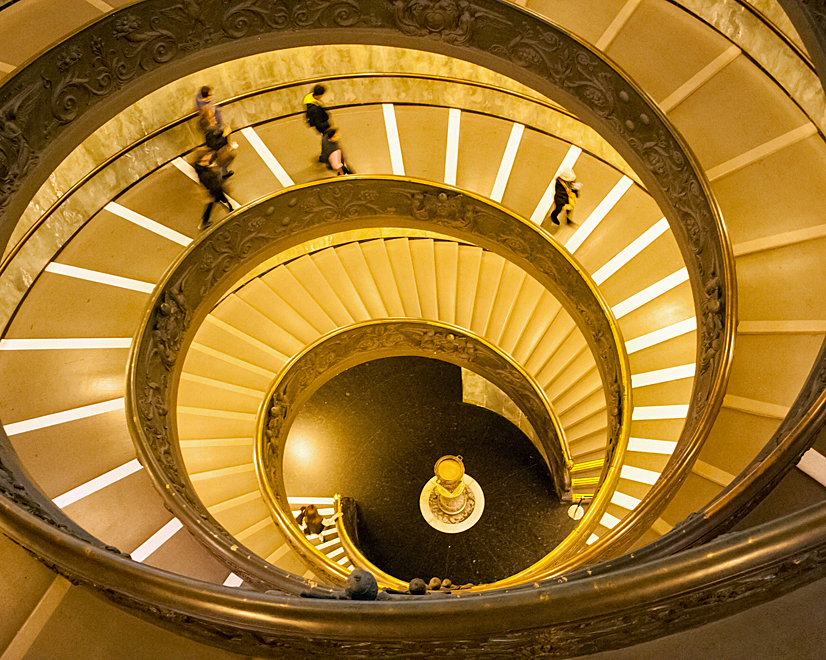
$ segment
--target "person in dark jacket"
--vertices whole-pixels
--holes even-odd
[[[550,215],[551,221],[556,225],[560,224],[559,217],[564,210],[566,224],[571,222],[573,210],[578,197],[582,184],[576,181],[576,176],[572,168],[566,167],[560,171],[556,180],[555,184],[554,207]]]
[[[324,86],[320,85],[316,85],[312,92],[308,93],[303,99],[306,108],[305,113],[306,120],[309,126],[315,128],[318,133],[322,135],[330,128],[330,123],[329,114],[323,105],[321,98],[326,90]]]
[[[218,167],[213,164],[213,159],[214,153],[208,149],[204,149],[199,155],[193,166],[202,185],[206,188],[212,199],[207,205],[203,214],[200,229],[206,229],[211,225],[210,218],[215,202],[223,203],[231,213],[233,210],[223,187],[224,183],[224,178]]]

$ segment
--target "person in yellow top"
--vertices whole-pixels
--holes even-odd
[[[576,181],[576,175],[571,167],[566,167],[561,169],[557,177],[555,184],[554,207],[550,215],[551,221],[556,225],[560,224],[559,217],[564,210],[566,224],[571,222],[573,210],[577,201],[582,184]]]
[[[308,125],[316,129],[319,134],[323,135],[330,127],[329,114],[322,104],[321,98],[326,90],[324,86],[320,85],[315,85],[314,90],[306,95],[303,100],[306,107],[305,115]]]

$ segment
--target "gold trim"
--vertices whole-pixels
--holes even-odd
[[[388,574],[376,566],[365,557],[356,547],[346,530],[346,528],[342,521],[343,515],[341,497],[340,493],[334,496],[334,503],[335,511],[338,515],[336,522],[336,527],[340,541],[345,553],[355,567],[368,571],[374,576],[380,588],[391,588],[404,591],[408,589],[409,583],[400,580]]]

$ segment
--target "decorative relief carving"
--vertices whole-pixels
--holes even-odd
[[[498,14],[484,9],[465,0],[390,0],[397,27],[406,35],[438,39],[450,44],[463,45],[470,40],[474,27],[487,18],[498,22],[503,20]]]
[[[0,109],[0,211],[8,204],[9,198],[19,187],[22,179],[39,158],[32,152],[29,135],[33,121],[33,111],[38,106],[43,89],[43,84],[32,84],[16,90],[13,95]]]
[[[248,35],[250,31],[261,32],[267,29],[280,30],[290,28],[313,27],[350,27],[362,21],[362,5],[354,0],[305,0],[295,3],[291,3],[285,0],[245,0],[234,4],[228,9],[223,18],[222,25],[227,35],[234,39],[241,38]]]

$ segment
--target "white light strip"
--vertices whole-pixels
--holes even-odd
[[[659,473],[649,470],[625,465],[622,467],[620,477],[626,479],[633,481],[652,485],[656,482],[660,475]]]
[[[391,159],[391,163],[393,174],[401,176],[405,174],[399,137],[394,108],[393,104],[382,104],[383,112],[388,143]]]
[[[189,178],[199,185],[201,185],[200,181],[193,167],[182,158],[178,157],[172,161],[172,164]],[[242,206],[227,194],[226,196],[234,210]]]
[[[633,182],[629,177],[623,176],[620,180],[608,194],[592,212],[586,220],[565,244],[566,249],[572,254],[579,248],[616,204],[625,193],[629,189]]]
[[[13,71],[16,67],[14,65],[1,61],[0,62],[0,73],[9,73]]]
[[[91,480],[53,499],[53,503],[61,509],[123,479],[138,471],[143,467],[137,459],[133,460]]]
[[[687,415],[688,405],[659,405],[657,406],[636,406],[633,411],[631,421],[672,419],[684,419]]]
[[[461,110],[454,108],[449,109],[447,142],[445,160],[445,168],[444,183],[455,186],[457,174],[459,141],[461,117]]]
[[[92,282],[99,283],[125,289],[132,290],[144,293],[151,293],[156,286],[152,283],[144,282],[122,277],[76,267],[54,262],[50,262],[44,271],[52,273]]]
[[[640,504],[641,500],[637,498],[627,495],[618,491],[615,491],[612,496],[611,503],[626,509],[631,510],[635,509]]]
[[[130,554],[133,560],[140,563],[144,561],[183,527],[182,523],[176,518],[175,517],[154,534],[145,542]]]
[[[687,268],[684,267],[625,300],[612,308],[616,318],[619,319],[660,296],[688,280],[688,275]]]
[[[808,449],[803,455],[797,465],[799,469],[822,485],[826,487],[826,458],[817,451],[813,449]]]
[[[586,541],[586,545],[590,545],[597,541],[600,538],[595,534],[591,534],[591,535]]]
[[[334,559],[338,556],[344,553],[344,551],[343,547],[340,547],[328,553],[326,553],[327,555],[330,559]]]
[[[17,350],[52,350],[75,349],[90,349],[129,348],[131,344],[131,338],[57,338],[53,339],[6,339],[0,340],[0,350],[12,351]]]
[[[689,364],[632,375],[632,386],[633,388],[668,382],[695,376],[695,363]]]
[[[123,409],[125,399],[121,398],[81,407],[9,424],[3,427],[6,434],[10,436],[26,432],[40,429],[105,413]]]
[[[613,515],[606,513],[604,513],[600,521],[600,524],[609,529],[611,529],[617,525],[621,521]]]
[[[190,238],[164,225],[135,212],[114,202],[109,202],[104,209],[128,221],[176,243],[183,246],[187,246],[193,241]]]
[[[677,443],[673,441],[666,441],[631,437],[626,451],[631,451],[647,453],[652,453],[668,455],[672,455]]]
[[[629,245],[621,251],[598,270],[592,276],[597,285],[600,285],[635,257],[666,231],[669,227],[667,220],[663,218],[636,239]]]
[[[243,583],[243,579],[233,573],[231,573],[226,579],[223,584],[223,586],[232,587],[238,587]]]
[[[336,538],[331,540],[324,542],[316,546],[317,549],[322,550],[340,543],[339,539]]]
[[[580,148],[575,146],[571,146],[562,161],[550,182],[538,204],[531,216],[530,220],[536,224],[541,224],[547,215],[553,203],[553,199],[555,194],[555,185],[556,179],[561,171],[565,168],[573,168],[581,152]]]
[[[696,330],[696,316],[660,329],[625,342],[626,352],[630,354],[658,344],[687,333]]]
[[[334,505],[336,499],[329,497],[318,497],[314,498],[308,497],[288,497],[288,503],[291,505],[308,505],[312,504],[319,505]]]
[[[490,197],[497,202],[501,202],[506,188],[525,127],[521,124],[515,123],[512,128],[509,138],[497,175]]]
[[[252,127],[245,127],[241,132],[282,185],[286,187],[294,185],[294,182],[274,156],[270,150],[263,142],[256,132]]]

